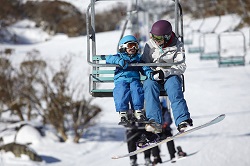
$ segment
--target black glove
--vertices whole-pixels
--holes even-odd
[[[157,71],[153,71],[151,77],[151,79],[158,82],[159,83],[164,83],[164,72],[161,70],[155,70]]]

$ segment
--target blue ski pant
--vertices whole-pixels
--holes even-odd
[[[116,110],[116,112],[124,111],[128,111],[129,109],[129,101],[131,105],[131,107],[135,110],[140,110],[144,108],[144,99],[143,86],[140,80],[135,80],[131,82],[121,81],[115,82],[115,86],[113,90],[113,94]]]
[[[167,78],[164,84],[165,85],[162,85],[155,81],[149,79],[145,80],[143,84],[145,101],[145,105],[146,115],[148,119],[154,119],[157,123],[162,124],[163,119],[162,116],[162,112],[160,104],[159,95],[160,97],[160,89],[163,87],[167,93],[168,97],[170,101],[174,119],[175,121],[176,126],[183,121],[188,119],[190,118],[190,114],[182,91],[182,81],[180,77],[176,75]]]

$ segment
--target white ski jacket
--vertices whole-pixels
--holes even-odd
[[[167,67],[152,67],[152,69],[157,70],[162,70],[164,73],[165,78],[171,75],[180,75],[184,73],[186,69],[185,58],[185,53],[183,49],[183,44],[182,42],[178,40],[178,38],[174,36],[174,38],[169,46],[164,48],[159,47],[152,39],[146,42],[142,55],[142,61],[146,63],[173,63],[178,62],[183,60],[183,63],[172,65],[171,67],[165,66]]]

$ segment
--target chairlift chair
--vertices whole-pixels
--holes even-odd
[[[194,44],[193,40],[195,39],[195,38],[199,40],[200,39],[200,35],[202,34],[200,30],[202,29],[200,28],[204,25],[205,19],[206,18],[203,18],[200,25],[199,24],[199,28],[197,30],[193,30],[192,33],[192,37],[193,41],[192,39],[192,44]],[[204,51],[204,48],[200,47],[200,46],[199,42],[198,45],[192,46],[194,45],[190,45],[188,48],[188,52],[191,53],[199,53]]]
[[[219,59],[219,35],[215,33],[204,33],[200,38],[201,47],[203,48],[203,51],[200,52],[200,60],[215,60]],[[211,47],[212,45],[212,49]]]
[[[185,45],[192,45],[193,44],[193,40],[194,36],[192,27],[186,27],[185,30],[187,33],[184,41],[185,43]],[[187,31],[187,29],[190,29],[190,31]]]
[[[200,60],[215,60],[219,59],[220,55],[219,46],[219,34],[215,33],[216,30],[218,26],[221,21],[221,16],[219,16],[219,18],[215,26],[212,30],[211,32],[208,32],[201,35],[199,40],[200,46],[204,48],[203,51],[200,52]]]
[[[239,65],[243,66],[245,65],[246,47],[246,41],[244,33],[240,31],[226,31],[228,32],[223,32],[219,34],[219,40],[220,52],[220,56],[218,62],[219,67],[226,66],[234,66]]]
[[[113,95],[113,84],[114,68],[118,66],[119,65],[110,64],[106,64],[106,57],[109,55],[97,55],[96,52],[96,47],[95,24],[95,4],[96,0],[91,0],[91,2],[88,7],[86,13],[86,18],[87,40],[87,60],[88,64],[92,66],[92,72],[89,76],[89,93],[94,97],[112,97]],[[178,38],[183,42],[183,22],[181,5],[180,5],[178,0],[174,0],[175,6],[175,32]],[[152,66],[150,67],[157,66],[171,66],[174,64],[184,63],[184,60],[181,61],[176,63],[171,64],[161,63],[143,63],[129,64],[129,66]],[[163,89],[161,92],[161,96],[167,96],[166,92]],[[184,77],[182,74],[183,86],[183,91],[185,90],[184,87]],[[144,81],[147,77],[142,76],[140,81]],[[107,85],[105,84],[110,84],[111,82],[112,86],[110,85],[105,86]],[[103,0],[99,0],[97,1],[101,1]],[[180,29],[180,34],[179,32]]]

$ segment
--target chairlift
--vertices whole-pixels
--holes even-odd
[[[249,48],[250,46],[250,26],[249,28]]]
[[[90,75],[89,76],[89,93],[94,97],[112,97],[113,95],[113,84],[114,68],[119,66],[118,65],[110,64],[106,64],[106,56],[109,56],[107,55],[97,55],[96,52],[96,47],[95,22],[95,4],[96,0],[91,0],[86,12],[86,18],[87,40],[87,60],[88,64],[92,66],[92,71]],[[181,5],[180,5],[178,0],[174,0],[175,8],[175,32],[177,37],[183,42],[183,25],[182,10]],[[171,66],[175,64],[179,64],[184,62],[184,60],[178,62],[170,64],[162,63],[143,63],[129,64],[129,66],[152,66],[150,67],[157,66]],[[161,91],[161,96],[167,96],[166,92],[165,91]],[[143,81],[147,78],[142,76],[140,81]],[[182,74],[183,80],[183,92],[184,90],[184,77]],[[98,0],[98,2],[101,1],[105,1],[103,0]]]
[[[211,32],[208,32],[201,35],[199,40],[200,46],[200,48],[203,48],[203,50],[204,51],[200,52],[200,60],[210,60],[219,59],[219,36],[215,31],[219,24],[221,20],[221,16],[219,16],[219,18],[215,26]]]
[[[196,30],[194,30],[191,32],[192,34],[191,33],[192,37],[192,44],[194,44],[193,42],[195,38],[195,37],[197,37],[196,39],[200,40],[199,39],[200,34],[201,36],[201,29],[204,24],[205,20],[205,18],[203,18],[200,25],[198,26],[200,27]],[[199,53],[204,51],[204,49],[200,47],[199,42],[197,46],[189,46],[188,51],[190,53]]]
[[[184,39],[185,45],[192,45],[193,43],[193,36],[194,36],[192,32],[195,30],[190,26],[192,21],[194,20],[190,19],[189,22],[184,25],[185,30],[184,35],[185,33],[185,41]]]
[[[244,33],[240,31],[227,31],[219,34],[219,38],[220,54],[218,62],[219,67],[224,66],[234,66],[239,65],[243,66],[245,65],[246,47],[246,41]]]
[[[184,41],[185,43],[185,45],[192,45],[193,43],[194,34],[193,33],[194,29],[193,31],[192,27],[188,26],[186,28],[185,26],[185,31],[187,35],[186,36]]]
[[[203,48],[203,51],[200,52],[200,60],[212,60],[219,59],[219,35],[215,33],[206,33],[202,35],[201,34],[200,41],[201,45],[200,48]]]

